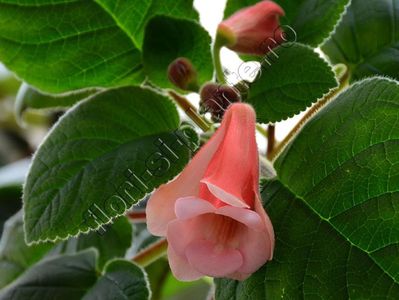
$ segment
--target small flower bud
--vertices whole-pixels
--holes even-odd
[[[222,44],[230,49],[239,53],[253,55],[264,55],[274,47],[283,42],[283,38],[282,31],[279,25],[279,17],[284,15],[283,9],[278,5],[272,1],[264,0],[252,6],[240,10],[219,24],[217,32],[217,40]]]
[[[214,83],[206,83],[202,88],[200,94],[201,99],[200,101],[201,113],[205,113],[207,112],[211,113],[213,121],[219,121],[223,117],[224,113],[227,109],[232,103],[241,101],[239,92],[233,88],[229,86],[225,85],[221,85]]]
[[[183,90],[194,91],[198,91],[197,74],[195,69],[190,60],[186,58],[182,57],[176,59],[169,65],[167,73],[170,81],[177,87]]]

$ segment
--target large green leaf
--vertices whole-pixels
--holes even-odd
[[[218,299],[275,299],[283,297],[290,299],[304,298],[337,299],[398,299],[399,295],[399,192],[399,86],[397,82],[379,78],[374,78],[357,83],[339,96],[309,121],[274,163],[281,183],[273,182],[265,187],[262,194],[267,203],[266,207],[274,225],[277,240],[274,260],[267,264],[243,283],[225,280],[219,281]]]
[[[169,2],[149,0],[120,1],[104,0],[91,1],[83,0],[57,0],[53,1],[43,0],[34,1],[26,0],[0,0],[0,60],[26,82],[43,90],[54,93],[89,87],[112,87],[130,84],[140,84],[143,80],[140,50],[145,26],[148,20],[156,14],[165,14],[188,18],[196,18],[197,14],[192,7],[192,1],[181,0]]]
[[[292,43],[279,47],[265,57],[259,77],[250,86],[246,101],[253,105],[257,113],[258,120],[264,123],[280,121],[303,111],[312,104],[337,85],[332,68],[309,47],[301,44]]]
[[[198,19],[198,13],[193,8],[193,0],[178,0],[170,1],[148,0],[126,0],[122,1],[108,0],[94,0],[98,3],[103,6],[106,11],[111,15],[132,39],[137,47],[141,49],[144,36],[145,27],[150,19],[156,15],[160,15],[171,16],[181,18],[194,19]]]
[[[103,274],[98,274],[96,267],[96,252],[93,250],[88,250],[72,255],[64,255],[55,257],[41,261],[30,269],[12,284],[0,292],[0,300],[17,299],[44,300],[56,299],[59,300],[84,299],[88,300],[95,299],[117,299],[140,300],[147,300],[149,296],[148,286],[143,271],[138,267],[130,262],[120,260],[112,261],[107,265]]]
[[[177,175],[188,161],[190,152],[186,140],[178,129],[179,117],[175,106],[169,99],[146,89],[132,87],[107,91],[96,95],[78,104],[62,117],[35,154],[24,189],[25,230],[28,242],[50,239],[64,239],[70,235],[75,235],[79,232],[97,228],[102,224],[109,222],[115,217],[122,214],[133,204],[137,202],[156,187]]]
[[[78,1],[60,0],[52,1],[42,0],[36,1],[0,0],[0,60],[10,69],[27,82],[41,89],[54,93],[94,86],[111,87],[126,84],[140,83],[143,79],[141,72],[141,54],[128,35],[118,26],[118,22],[114,19],[99,5],[92,1],[82,0]]]
[[[303,199],[297,198],[278,181],[273,181],[266,184],[261,196],[266,203],[266,208],[272,220],[276,236],[276,245],[273,259],[255,273],[248,279],[242,282],[224,279],[216,281],[216,300],[275,299],[397,299],[399,295],[399,285],[389,274],[385,268],[379,266],[375,259],[352,243],[328,220],[321,217],[308,206]],[[342,225],[352,226],[357,222],[348,216]],[[393,259],[395,250],[387,250],[387,260]],[[367,235],[367,228],[357,228]],[[399,270],[393,266],[396,262],[392,261],[392,271]],[[370,214],[368,218],[373,218],[376,214]]]
[[[275,2],[281,6],[285,12],[285,17],[282,18],[282,24],[289,25],[296,33],[297,37],[297,41],[314,46],[319,45],[332,32],[345,8],[349,1],[350,0],[321,0],[317,1],[311,0],[275,0]],[[225,17],[229,16],[238,10],[244,7],[256,4],[259,0],[228,0],[225,12]]]
[[[165,88],[171,88],[175,86],[168,80],[167,71],[169,64],[177,58],[182,57],[188,58],[196,69],[198,77],[198,83],[201,84],[212,78],[213,70],[212,58],[210,49],[211,39],[208,33],[195,21],[178,19],[170,17],[160,16],[152,19],[147,26],[143,49],[143,53],[144,69],[146,74],[153,83]]]
[[[62,254],[74,254],[80,251],[90,248],[95,248],[99,251],[98,265],[101,269],[106,262],[114,258],[124,257],[127,249],[131,246],[132,236],[132,227],[126,217],[119,217],[112,225],[108,225],[103,229],[106,231],[92,232],[88,234],[83,234],[76,238],[72,238],[67,241],[61,242],[55,245],[51,243],[44,243],[28,246],[25,241],[23,227],[22,212],[19,212],[7,221],[4,230],[4,234],[0,243],[0,289],[15,280],[34,264],[45,257],[49,257]]]
[[[330,58],[333,63],[344,63],[348,65],[352,75],[352,79],[356,80],[373,75],[387,75],[399,80],[399,5],[396,0],[352,0],[351,4],[348,9],[336,31],[328,41],[323,45],[322,49]]]

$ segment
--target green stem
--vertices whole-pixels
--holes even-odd
[[[175,101],[179,106],[186,114],[192,120],[205,132],[206,132],[210,129],[210,125],[202,116],[198,114],[196,108],[191,104],[187,98],[181,96],[175,92],[171,90],[167,92]]]
[[[166,239],[161,239],[140,252],[132,259],[134,262],[140,266],[145,267],[149,265],[153,262],[162,257],[166,254],[168,244]]]
[[[259,133],[264,137],[267,138],[268,134],[266,129],[261,126],[260,124],[256,124],[256,128]]]
[[[217,37],[214,44],[213,49],[213,60],[214,66],[216,73],[216,78],[218,82],[222,84],[226,83],[225,77],[223,69],[221,62],[220,56],[220,52],[223,44],[220,38],[218,37]]]

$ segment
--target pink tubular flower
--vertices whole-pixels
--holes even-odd
[[[282,36],[283,32],[279,26],[279,17],[284,15],[284,12],[282,8],[274,2],[265,0],[254,5],[240,10],[219,24],[218,31],[218,35],[222,37],[227,42],[226,46],[232,50],[240,53],[254,55],[264,55],[271,49],[279,44],[284,40]]]
[[[249,104],[235,103],[230,106],[224,116],[221,126],[190,162],[180,175],[172,181],[160,187],[149,200],[147,207],[147,223],[150,232],[155,235],[166,236],[169,243],[168,250],[169,263],[176,278],[186,281],[194,280],[206,275],[214,277],[225,277],[241,280],[245,279],[272,258],[274,246],[274,234],[272,224],[261,203],[259,192],[259,173],[258,152],[255,137],[255,112]]]

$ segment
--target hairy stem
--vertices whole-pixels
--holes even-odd
[[[210,124],[197,112],[196,108],[192,105],[188,99],[182,96],[171,90],[167,92],[175,101],[179,106],[193,122],[194,122],[205,132],[207,132],[210,128]]]
[[[222,43],[220,39],[220,38],[217,37],[214,44],[213,49],[213,62],[216,74],[216,78],[218,82],[222,84],[226,83],[223,68],[221,62],[220,56],[220,52],[222,47]]]
[[[149,265],[166,254],[168,244],[166,239],[160,239],[160,240],[154,243],[140,252],[135,256],[131,260],[140,266],[145,267]]]
[[[126,216],[134,223],[145,223],[146,221],[146,213],[143,209],[143,211],[129,211]]]
[[[275,148],[276,141],[275,140],[275,125],[272,124],[268,126],[267,135],[267,148],[266,157],[270,160],[271,160],[273,152]]]

